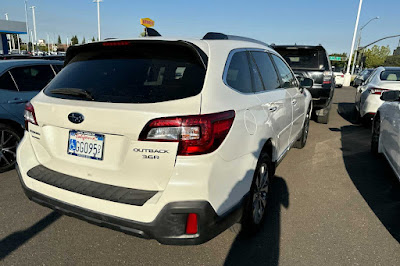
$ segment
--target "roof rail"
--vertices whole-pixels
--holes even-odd
[[[251,42],[263,45],[269,47],[269,45],[261,41],[246,37],[231,35],[227,35],[222,33],[214,32],[209,32],[201,39],[206,40],[231,40],[244,41]]]

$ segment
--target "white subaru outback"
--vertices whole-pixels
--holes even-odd
[[[241,222],[243,232],[254,233],[262,223],[268,202],[269,185],[276,166],[292,146],[303,148],[307,139],[311,109],[311,97],[307,89],[312,86],[312,80],[306,78],[299,83],[290,68],[278,53],[259,41],[216,33],[209,33],[202,39],[169,39],[161,37],[151,37],[129,40],[112,40],[69,47],[64,67],[48,86],[27,104],[25,112],[26,133],[17,150],[17,169],[26,195],[33,201],[61,212],[96,224],[145,238],[152,238],[164,244],[198,244],[208,241],[237,222]]]

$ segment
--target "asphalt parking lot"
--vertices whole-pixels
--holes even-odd
[[[261,232],[252,239],[243,239],[228,230],[211,241],[199,246],[164,246],[153,240],[144,240],[107,229],[98,227],[76,219],[64,216],[29,201],[22,192],[15,170],[0,175],[0,264],[5,265],[125,264],[142,265],[275,265],[400,265],[400,186],[389,166],[383,158],[375,158],[369,153],[370,130],[353,123],[354,87],[345,87],[336,90],[329,125],[311,123],[310,134],[307,146],[302,150],[291,150],[278,169],[272,187],[272,195],[268,216]]]

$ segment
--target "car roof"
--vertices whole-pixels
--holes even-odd
[[[394,70],[400,70],[400,67],[384,67],[383,66],[384,70],[389,70],[387,71]]]
[[[255,42],[243,40],[226,40],[204,39],[189,38],[171,37],[144,37],[140,38],[120,39],[109,39],[104,41],[96,42],[92,42],[95,43],[116,42],[121,41],[182,41],[191,43],[197,46],[203,50],[209,56],[209,48],[214,45],[218,46],[221,44],[226,45],[226,49],[252,48],[257,48],[261,49],[272,50],[268,45],[264,45]],[[90,44],[85,44],[77,45],[75,46],[80,46],[91,45]]]
[[[0,60],[0,73],[1,73],[5,70],[11,67],[25,66],[32,65],[44,65],[53,64],[62,65],[63,63],[62,61],[58,60],[52,60],[34,59],[13,59],[9,60]]]

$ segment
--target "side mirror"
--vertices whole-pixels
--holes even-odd
[[[383,92],[380,98],[381,100],[390,102],[399,101],[400,101],[400,91],[396,90],[391,90],[389,91]]]
[[[311,89],[313,86],[313,79],[309,78],[305,78],[305,77],[301,79],[300,82],[300,88],[303,89]]]

